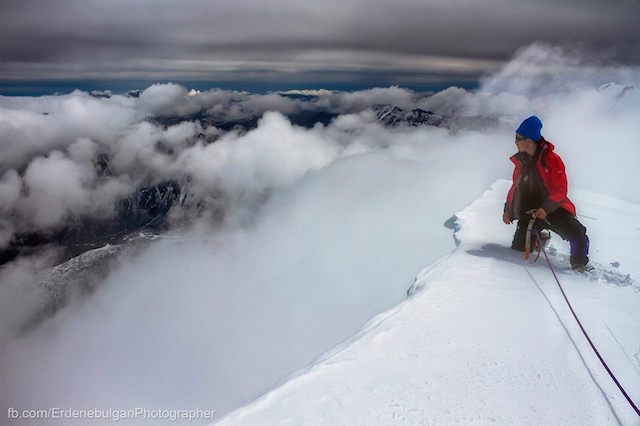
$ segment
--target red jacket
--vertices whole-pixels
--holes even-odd
[[[539,141],[541,153],[539,153],[536,166],[543,183],[548,193],[546,199],[540,207],[544,209],[548,214],[562,207],[573,215],[577,215],[575,205],[571,202],[567,196],[567,179],[565,171],[565,167],[561,159],[554,151],[554,145],[543,138]],[[516,218],[518,212],[514,212],[514,201],[518,195],[517,192],[517,183],[523,167],[515,154],[510,159],[516,165],[513,174],[513,182],[507,196],[507,201],[505,205],[505,211],[509,212],[512,219]]]

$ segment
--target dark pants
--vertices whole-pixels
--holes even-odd
[[[556,233],[565,240],[570,241],[571,247],[571,254],[570,261],[572,265],[584,265],[588,263],[589,239],[586,233],[586,229],[577,219],[577,218],[563,208],[560,208],[547,215],[548,224],[543,220],[537,219],[534,226],[538,230],[548,229]],[[529,222],[528,218],[518,220],[516,231],[513,238],[512,248],[521,251],[525,251],[526,233]],[[531,243],[532,247],[536,239],[535,235],[531,235]]]

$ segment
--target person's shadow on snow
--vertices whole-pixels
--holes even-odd
[[[500,244],[490,243],[477,248],[464,251],[472,256],[485,257],[500,260],[520,266],[529,267],[543,267],[548,268],[547,263],[542,252],[539,257],[536,250],[529,255],[529,260],[524,260],[524,252],[515,250],[508,246],[501,246]],[[566,262],[557,263],[552,256],[551,262],[556,270],[561,273],[571,272],[571,269]]]
[[[517,251],[512,249],[508,246],[505,246],[493,243],[489,243],[478,248],[466,250],[466,253],[477,257],[490,258],[515,264],[521,266],[526,266],[524,267],[532,266],[544,263],[542,258],[543,254],[540,254],[540,258],[534,263],[531,262],[538,256],[537,252],[531,253],[529,260],[524,260],[524,252]]]

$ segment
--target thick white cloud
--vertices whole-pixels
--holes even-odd
[[[173,115],[177,112],[173,110],[187,99],[187,90],[182,86],[175,84],[154,84],[142,92],[137,103],[139,108],[147,112],[151,115]],[[190,111],[182,111],[183,115],[187,115]]]
[[[96,140],[112,140],[115,136],[123,134],[130,125],[140,120],[144,115],[134,109],[134,104],[131,99],[119,96],[108,99],[96,99],[83,92],[76,91],[68,95],[32,98],[28,97],[17,98],[0,96],[0,146],[3,154],[0,160],[0,172],[9,168],[23,168],[33,156],[44,154],[55,149],[60,149],[74,142],[77,138],[86,137]]]
[[[67,147],[67,150],[71,159],[76,162],[79,163],[90,165],[95,161],[97,156],[99,152],[99,145],[90,139],[86,138],[81,138]]]
[[[0,211],[5,213],[11,210],[20,195],[21,189],[21,182],[18,173],[14,170],[8,170],[0,179]]]
[[[231,133],[221,138],[215,143],[207,145],[199,144],[190,149],[184,151],[170,169],[173,175],[187,174],[192,177],[191,191],[202,199],[207,199],[213,190],[225,195],[226,208],[239,208],[243,211],[253,211],[272,190],[284,187],[293,183],[306,172],[323,167],[339,156],[340,149],[332,140],[314,132],[293,126],[288,120],[279,113],[269,111],[259,122],[258,128],[241,136]]]
[[[58,151],[54,151],[47,157],[39,157],[33,160],[26,169],[24,177],[24,183],[27,196],[22,200],[18,208],[21,215],[28,218],[36,227],[50,227],[59,223],[72,212],[79,210],[84,210],[88,209],[89,193],[89,187],[95,178],[93,170],[82,167],[68,158]]]
[[[21,180],[18,174],[15,170],[8,170],[0,179],[0,214],[3,214],[0,218],[0,248],[5,247],[10,241],[15,231],[15,226],[14,221],[4,217],[9,214],[14,208],[20,196],[21,190]]]
[[[424,96],[396,86],[386,88],[376,88],[349,93],[338,93],[334,96],[327,96],[325,101],[329,101],[336,111],[343,112],[348,112],[359,111],[369,106],[376,104],[391,104],[406,109],[410,109],[416,106],[416,100]]]

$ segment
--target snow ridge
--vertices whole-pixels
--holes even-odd
[[[525,263],[521,253],[509,249],[512,229],[501,223],[501,213],[508,182],[499,180],[480,198],[447,222],[449,227],[456,223],[460,244],[453,252],[417,274],[411,297],[395,308],[377,317],[357,335],[306,370],[244,408],[238,409],[222,419],[221,424],[433,424],[560,424],[579,425],[638,424],[637,418],[593,354],[570,315],[545,263]],[[594,220],[589,229],[596,242],[591,258],[599,265],[594,280],[565,267],[566,244],[554,235],[555,250],[551,260],[568,295],[598,348],[634,400],[640,396],[640,323],[637,316],[640,306],[640,294],[633,276],[637,274],[637,267],[615,249],[632,247],[632,239],[612,241],[602,237],[609,226],[632,228],[635,210],[626,213],[610,200],[608,205],[589,205],[585,200],[598,198],[587,194],[587,198],[574,198]],[[607,263],[612,264],[613,270],[600,266]]]

